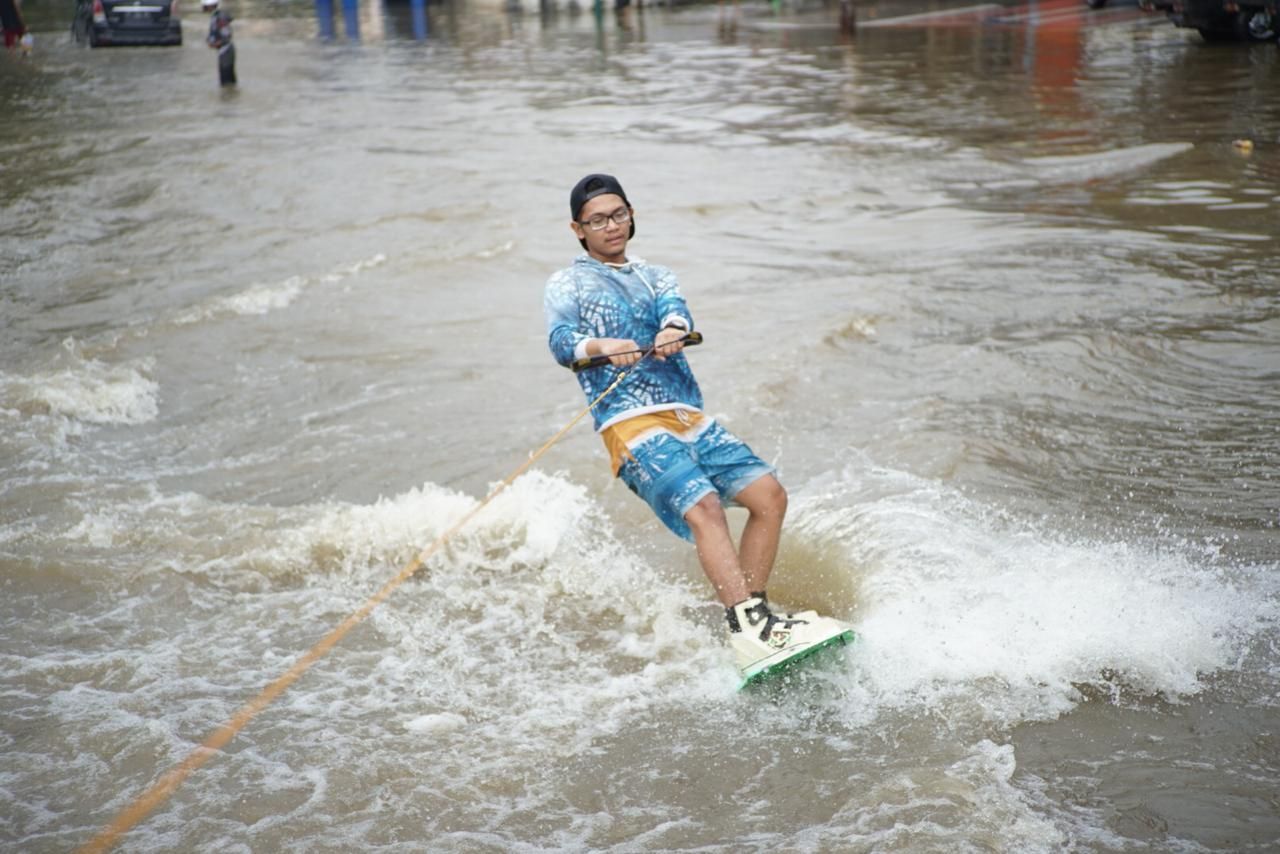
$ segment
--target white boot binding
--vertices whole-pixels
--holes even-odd
[[[810,609],[796,612],[783,611],[773,612],[773,606],[769,602],[765,590],[755,592],[751,592],[750,596],[760,598],[771,611],[785,620],[797,620],[806,621],[811,620],[819,616],[816,611]]]
[[[773,614],[765,600],[756,595],[725,610],[730,632],[730,640],[744,686],[834,643],[847,643],[855,638],[850,626],[839,621],[813,614],[812,619],[785,619]]]
[[[726,618],[731,632],[736,633],[759,627],[759,631],[755,633],[759,640],[777,649],[786,646],[792,627],[806,621],[785,616],[780,617],[772,612],[763,594],[753,594],[750,598],[726,608]]]

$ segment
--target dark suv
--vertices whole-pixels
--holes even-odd
[[[1242,40],[1247,41],[1273,41],[1280,37],[1280,0],[1138,0],[1139,7],[1145,11],[1165,11],[1176,26],[1197,29],[1206,41]],[[1107,5],[1107,0],[1084,0],[1090,8],[1099,9]]]
[[[72,24],[72,33],[78,42],[87,41],[91,47],[115,45],[182,45],[182,33],[179,0],[78,0]]]
[[[1280,10],[1280,0],[1173,0],[1169,15],[1176,26],[1197,29],[1206,41],[1214,41],[1238,39],[1248,41],[1273,41],[1277,36],[1278,14]]]

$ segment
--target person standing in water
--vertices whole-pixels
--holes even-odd
[[[219,0],[202,0],[202,9],[211,14],[208,34],[206,40],[209,47],[218,51],[218,65],[220,86],[233,86],[237,84],[235,69],[235,48],[232,42],[231,16],[219,7]]]
[[[0,0],[0,25],[3,29],[4,44],[6,48],[10,49],[21,46],[25,51],[30,49],[31,40],[22,15],[19,0]]]
[[[550,277],[545,286],[544,307],[551,353],[563,367],[586,357],[607,356],[608,363],[576,375],[588,401],[595,401],[625,370],[630,375],[592,409],[595,426],[609,452],[614,474],[649,505],[668,530],[695,544],[699,562],[725,610],[730,643],[744,677],[845,634],[851,627],[811,611],[795,614],[774,611],[767,599],[765,587],[775,562],[788,496],[770,467],[742,441],[704,412],[701,390],[681,349],[695,325],[672,270],[627,256],[627,247],[636,230],[634,211],[618,179],[608,174],[590,174],[581,179],[570,192],[571,229],[585,252]],[[733,543],[724,508],[726,500],[747,509],[749,515],[737,548]]]

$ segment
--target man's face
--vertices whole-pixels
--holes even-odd
[[[594,257],[605,260],[624,260],[631,227],[629,208],[620,196],[612,194],[604,194],[591,199],[582,207],[578,220],[571,224],[575,234],[587,243],[588,252]],[[603,227],[598,229],[592,227],[593,220],[597,226],[603,221]],[[621,223],[614,221],[615,217],[623,219]]]

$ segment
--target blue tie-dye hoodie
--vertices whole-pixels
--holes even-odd
[[[676,277],[669,269],[636,259],[620,266],[609,265],[583,253],[568,267],[553,274],[546,283],[544,303],[551,352],[560,365],[567,367],[576,359],[585,356],[586,341],[595,338],[633,339],[642,347],[648,347],[662,328],[672,324],[693,331],[692,317],[678,287]],[[631,375],[592,410],[597,432],[621,420],[646,413],[683,408],[701,410],[703,403],[701,392],[683,353],[661,360],[649,357],[631,368]],[[582,371],[576,376],[589,402],[596,399],[623,370],[610,364]]]

